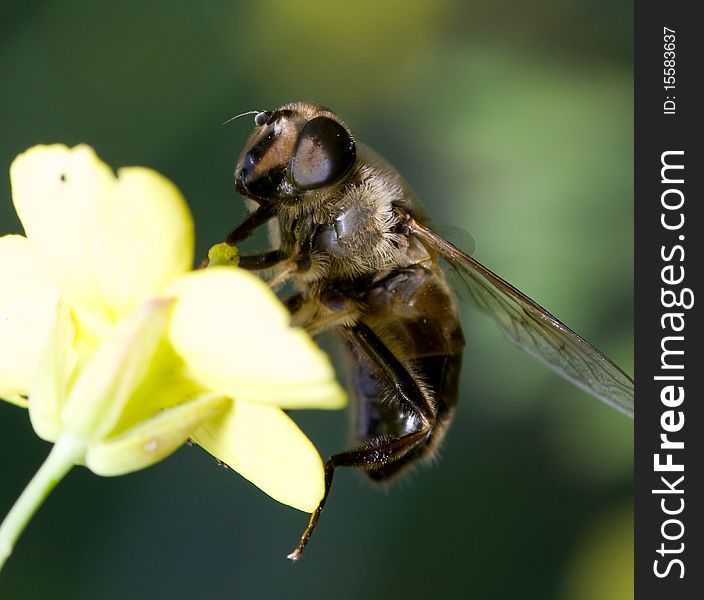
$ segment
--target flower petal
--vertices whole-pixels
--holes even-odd
[[[216,416],[233,403],[230,399],[212,395],[201,395],[193,400],[163,411],[117,436],[98,441],[89,445],[86,457],[86,466],[98,475],[107,476],[120,475],[145,468],[165,458],[183,444],[200,424]]]
[[[118,421],[108,435],[113,437],[149,418],[163,409],[167,409],[182,403],[189,398],[193,398],[208,391],[188,377],[187,370],[181,358],[176,354],[168,340],[164,336],[152,359],[145,377],[138,385],[124,409]]]
[[[324,472],[322,460],[312,443],[291,419],[278,408],[236,401],[232,409],[222,415],[208,421],[194,432],[193,439],[207,451],[228,465],[272,497],[280,502],[309,513],[315,510],[324,493]]]
[[[345,404],[345,393],[336,381],[334,371],[327,357],[302,329],[290,327],[290,314],[264,282],[243,270],[216,266],[180,277],[167,290],[177,298],[170,329],[171,343],[191,370],[193,377],[207,388],[240,400],[276,405],[285,408],[339,408]]]
[[[10,170],[14,203],[27,235],[49,278],[73,307],[100,315],[109,321],[117,320],[163,289],[164,285],[175,276],[191,268],[193,260],[193,222],[183,197],[171,182],[152,170],[136,167],[121,169],[116,177],[108,166],[99,160],[92,148],[82,145],[70,149],[62,145],[34,147],[16,158]]]
[[[65,303],[60,302],[56,309],[56,318],[48,341],[41,355],[30,390],[29,415],[34,429],[38,436],[48,441],[56,441],[62,433],[61,409],[66,400],[78,364],[78,353],[75,348],[76,334],[73,317],[69,308]]]
[[[125,407],[148,372],[155,354],[163,339],[173,301],[166,299],[152,299],[125,319],[101,345],[91,360],[82,369],[62,410],[61,419],[64,429],[88,441],[102,438],[110,433],[121,417]]]
[[[58,291],[49,283],[35,259],[28,240],[21,236],[10,235],[0,237],[0,397],[25,406],[26,399],[41,351],[48,339],[55,316],[55,307],[58,300]]]

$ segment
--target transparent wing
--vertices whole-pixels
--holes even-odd
[[[509,340],[540,360],[557,373],[577,386],[622,412],[632,417],[634,413],[634,384],[632,379],[610,359],[532,300],[491,271],[428,228],[411,219],[408,223],[410,231],[443,257],[457,276],[470,300],[482,311],[495,321]]]

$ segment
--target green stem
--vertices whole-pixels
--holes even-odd
[[[31,518],[48,495],[58,483],[67,473],[85,454],[85,445],[83,441],[69,434],[64,434],[56,442],[47,458],[26,487],[0,526],[0,571],[11,553],[17,540]]]

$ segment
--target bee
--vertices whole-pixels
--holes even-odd
[[[329,494],[335,470],[339,467],[359,467],[375,482],[386,482],[433,455],[445,435],[458,402],[460,373],[465,342],[456,297],[448,283],[447,272],[459,281],[459,289],[481,311],[493,319],[507,338],[574,384],[626,414],[633,415],[634,388],[632,379],[615,363],[532,300],[431,229],[429,219],[405,180],[382,158],[355,139],[348,126],[333,112],[314,103],[292,102],[272,111],[255,112],[253,132],[244,146],[235,170],[235,188],[253,208],[246,219],[226,239],[233,246],[250,237],[256,229],[268,223],[272,245],[269,251],[240,257],[241,268],[270,271],[273,288],[290,280],[296,292],[286,301],[292,315],[292,323],[306,328],[313,336],[332,329],[340,339],[350,367],[349,391],[356,409],[354,427],[355,447],[331,456],[325,464],[325,492],[295,550],[287,558],[299,560],[314,530]]]

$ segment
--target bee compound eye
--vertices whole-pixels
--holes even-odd
[[[255,116],[254,121],[256,126],[262,126],[266,124],[273,113],[270,111],[264,111],[258,112]]]
[[[290,165],[290,172],[296,186],[302,190],[309,190],[329,185],[337,181],[347,173],[354,163],[356,156],[355,143],[346,129],[339,122],[327,117],[316,117],[308,122],[304,127],[299,136]]]

